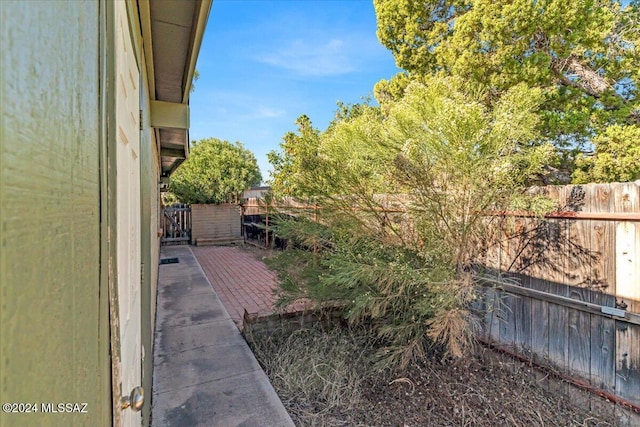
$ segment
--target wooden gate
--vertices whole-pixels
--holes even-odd
[[[162,217],[163,225],[163,234],[161,240],[161,244],[188,244],[191,237],[191,208],[185,205],[180,207],[165,207],[162,209],[163,213]]]

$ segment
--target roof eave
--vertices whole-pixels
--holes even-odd
[[[194,72],[212,4],[212,0],[195,0],[191,1],[177,0],[138,0],[145,55],[149,79],[150,97],[152,101],[162,101],[164,117],[160,120],[152,119],[160,152],[173,153],[173,155],[160,155],[161,172],[163,176],[170,176],[189,154],[189,142],[188,135],[189,119],[182,117],[167,120],[166,113],[174,111],[178,114],[188,113],[188,106]]]

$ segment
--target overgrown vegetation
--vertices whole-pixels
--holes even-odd
[[[262,179],[256,159],[252,152],[244,148],[242,144],[238,142],[234,144],[214,138],[209,138],[193,142],[188,159],[181,165],[171,177],[169,191],[174,194],[179,202],[188,204],[201,203],[214,203],[237,202],[244,190],[260,183]]]
[[[384,425],[405,426],[471,426],[480,427],[511,426],[518,427],[541,426],[612,426],[617,424],[612,413],[602,414],[579,405],[568,397],[546,388],[563,388],[558,384],[545,384],[543,377],[529,366],[494,354],[477,353],[462,361],[443,363],[433,354],[429,354],[400,376],[388,370],[373,369],[369,355],[375,350],[365,330],[342,328],[325,329],[317,325],[312,329],[303,329],[290,334],[279,330],[269,336],[253,337],[252,348],[294,422],[297,426],[380,426]]]
[[[279,331],[268,337],[256,337],[251,341],[253,350],[271,379],[272,384],[297,425],[336,425],[338,418],[344,426],[349,424],[349,412],[354,411],[362,405],[365,392],[364,382],[368,375],[368,355],[371,350],[365,336],[355,331],[335,329],[322,331],[318,328],[313,330],[301,329],[290,334]]]
[[[301,298],[342,307],[350,326],[359,330],[370,358],[362,359],[351,343],[338,343],[357,355],[353,372],[365,375],[343,387],[366,391],[358,404],[364,412],[348,414],[345,406],[294,400],[295,388],[289,388],[288,374],[273,366],[283,359],[293,373],[319,365],[311,356],[295,354],[296,338],[306,336],[299,345],[307,355],[322,354],[318,347],[333,347],[309,331],[256,351],[277,387],[301,425],[309,425],[608,425],[537,388],[525,372],[513,376],[474,353],[475,317],[471,310],[484,272],[479,262],[498,237],[495,211],[524,210],[542,214],[554,208],[550,201],[525,190],[533,184],[605,181],[638,180],[639,78],[640,2],[600,1],[375,0],[379,40],[392,51],[404,72],[375,86],[377,104],[340,105],[335,118],[324,132],[314,128],[308,116],[298,118],[298,130],[284,136],[280,151],[269,154],[274,170],[271,185],[275,197],[290,196],[315,208],[290,210],[275,224],[275,232],[291,246],[268,261],[282,279],[282,305]],[[332,366],[344,356],[326,354],[324,363]],[[311,381],[316,395],[326,388]]]
[[[376,338],[385,344],[377,353],[380,366],[404,369],[413,361],[423,358],[429,346],[442,348],[445,355],[460,357],[472,342],[474,323],[468,308],[475,298],[477,265],[473,262],[490,241],[487,231],[491,221],[484,213],[488,210],[535,206],[523,190],[525,183],[542,170],[552,152],[551,146],[528,144],[535,137],[536,109],[541,94],[522,85],[512,88],[490,109],[482,101],[486,94],[478,87],[454,78],[434,78],[408,86],[404,98],[392,104],[383,116],[378,109],[365,108],[336,122],[325,132],[313,137],[310,142],[302,131],[299,138],[314,148],[300,151],[285,150],[283,157],[289,165],[301,165],[299,173],[292,175],[290,169],[277,171],[273,185],[276,193],[285,194],[279,184],[291,186],[293,180],[298,194],[310,197],[322,207],[320,218],[311,218],[302,211],[295,213],[296,219],[281,221],[275,230],[278,234],[306,252],[298,251],[292,268],[278,258],[291,259],[291,253],[280,254],[271,264],[280,265],[285,300],[304,296],[320,303],[338,303],[345,307],[345,316],[354,325],[371,325]],[[286,181],[278,181],[279,173],[287,173]],[[379,193],[397,194],[402,196],[382,197]],[[284,149],[294,139],[286,138]],[[309,161],[296,156],[309,156]]]
[[[594,139],[596,151],[593,155],[580,154],[576,160],[577,168],[573,175],[575,183],[587,183],[592,181],[601,182],[613,181],[624,182],[640,179],[640,126],[625,126],[613,125]]]

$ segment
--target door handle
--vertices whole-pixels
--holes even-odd
[[[124,396],[120,398],[121,406],[121,410],[124,410],[128,408],[136,412],[140,411],[144,404],[144,389],[140,386],[136,386],[131,392],[129,396]]]

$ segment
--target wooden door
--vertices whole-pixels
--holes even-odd
[[[114,304],[114,319],[112,319],[112,331],[118,339],[115,353],[120,355],[113,360],[113,374],[114,392],[126,397],[135,388],[141,385],[141,321],[140,317],[141,295],[140,165],[139,161],[140,145],[140,117],[139,110],[140,74],[130,30],[126,2],[114,2],[115,110],[110,115],[115,118],[114,153],[116,158],[115,183],[116,240],[115,273],[117,280],[117,300]],[[113,424],[124,426],[139,426],[141,422],[140,413],[129,408],[124,410],[116,404]]]

